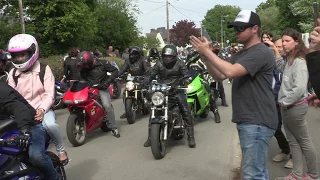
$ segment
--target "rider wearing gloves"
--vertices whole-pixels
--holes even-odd
[[[45,153],[46,131],[42,125],[41,121],[34,120],[34,116],[36,115],[36,110],[15,90],[6,83],[4,82],[0,82],[0,112],[2,120],[9,119],[9,117],[13,115],[17,123],[17,127],[20,129],[21,133],[27,135],[31,136],[31,140],[32,144],[29,145],[29,152],[28,150],[30,160],[39,168],[44,175],[44,179],[51,180],[60,180],[60,176],[56,170],[55,170],[51,160]]]
[[[144,84],[149,85],[152,80],[158,75],[159,82],[163,82],[168,83],[174,80],[179,79],[182,77],[186,77],[181,85],[187,86],[190,82],[188,71],[187,67],[183,61],[178,58],[177,48],[173,45],[166,45],[162,51],[162,64],[159,60],[150,71],[149,76],[145,80]],[[186,96],[185,91],[178,91],[175,97],[178,99],[179,107],[183,118],[186,123],[187,129],[188,139],[188,143],[189,147],[195,147],[196,145],[195,141],[194,134],[193,122],[190,109],[188,105]],[[150,146],[150,129],[149,127],[148,138],[144,145],[145,147]]]
[[[83,51],[78,55],[77,60],[78,61],[77,66],[81,68],[80,71],[80,78],[88,82],[89,86],[98,85],[99,92],[103,107],[107,114],[104,118],[105,123],[106,122],[112,133],[115,137],[119,138],[120,136],[119,130],[117,128],[115,122],[115,118],[114,109],[111,103],[110,95],[107,89],[112,81],[117,77],[118,73],[118,69],[109,63],[109,61],[96,59],[93,54],[87,51]],[[111,76],[107,77],[107,72],[112,72]]]
[[[146,61],[144,60],[144,56],[143,51],[140,47],[134,46],[129,49],[129,60],[127,60],[123,66],[120,69],[118,76],[121,76],[126,72],[130,73],[133,76],[141,76],[145,75],[145,73],[149,71],[150,68]],[[125,113],[119,117],[122,119],[126,118],[126,113]],[[123,97],[125,97],[124,95]]]

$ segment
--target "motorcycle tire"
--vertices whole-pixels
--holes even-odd
[[[150,138],[151,150],[153,155],[155,159],[161,159],[165,156],[166,152],[166,141],[163,139],[164,135],[164,128],[162,124],[151,124],[150,127]]]
[[[87,134],[86,129],[86,125],[85,121],[81,119],[75,114],[70,114],[69,119],[68,117],[66,129],[68,139],[71,144],[76,147],[79,146],[83,145],[85,142]],[[76,137],[75,133],[74,132],[78,129],[83,129],[81,134],[79,138]],[[79,134],[81,133],[79,132],[78,132]],[[79,127],[76,126],[78,125]]]
[[[133,100],[134,99],[126,99],[125,102],[125,107],[127,119],[127,122],[130,124],[134,124],[136,120],[136,111],[134,106],[136,106],[136,105]]]
[[[114,99],[118,99],[120,97],[121,93],[121,84],[117,82],[113,84],[113,96],[110,98]]]
[[[61,163],[58,156],[52,152],[48,151],[47,150],[46,154],[51,160],[53,164],[54,167],[57,171],[61,177],[61,180],[67,180],[67,176],[63,165]]]
[[[204,110],[202,114],[200,114],[200,118],[207,118],[210,111],[210,107],[208,105],[205,110]]]

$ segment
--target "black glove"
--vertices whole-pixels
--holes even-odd
[[[188,79],[183,80],[182,82],[182,86],[188,86],[189,85],[191,81],[189,77]]]
[[[18,136],[20,135],[14,134],[10,139],[9,146],[10,144],[14,145],[19,146],[17,147],[24,149],[22,150],[26,150],[29,146],[30,141],[31,139],[31,135],[29,134],[25,134]]]

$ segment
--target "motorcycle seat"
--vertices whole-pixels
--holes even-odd
[[[0,133],[2,133],[7,132],[16,128],[17,128],[17,124],[15,120],[13,119],[8,119],[4,120],[0,120]]]

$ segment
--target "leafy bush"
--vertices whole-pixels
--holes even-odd
[[[63,74],[63,57],[66,55],[53,55],[55,56],[50,56],[46,58],[40,58],[40,62],[45,64],[49,65],[55,77],[60,80],[62,78]],[[124,61],[122,59],[114,57],[109,57],[107,58],[102,58],[100,59],[106,60],[106,59],[110,60],[114,60],[119,67],[121,67],[124,63]]]

